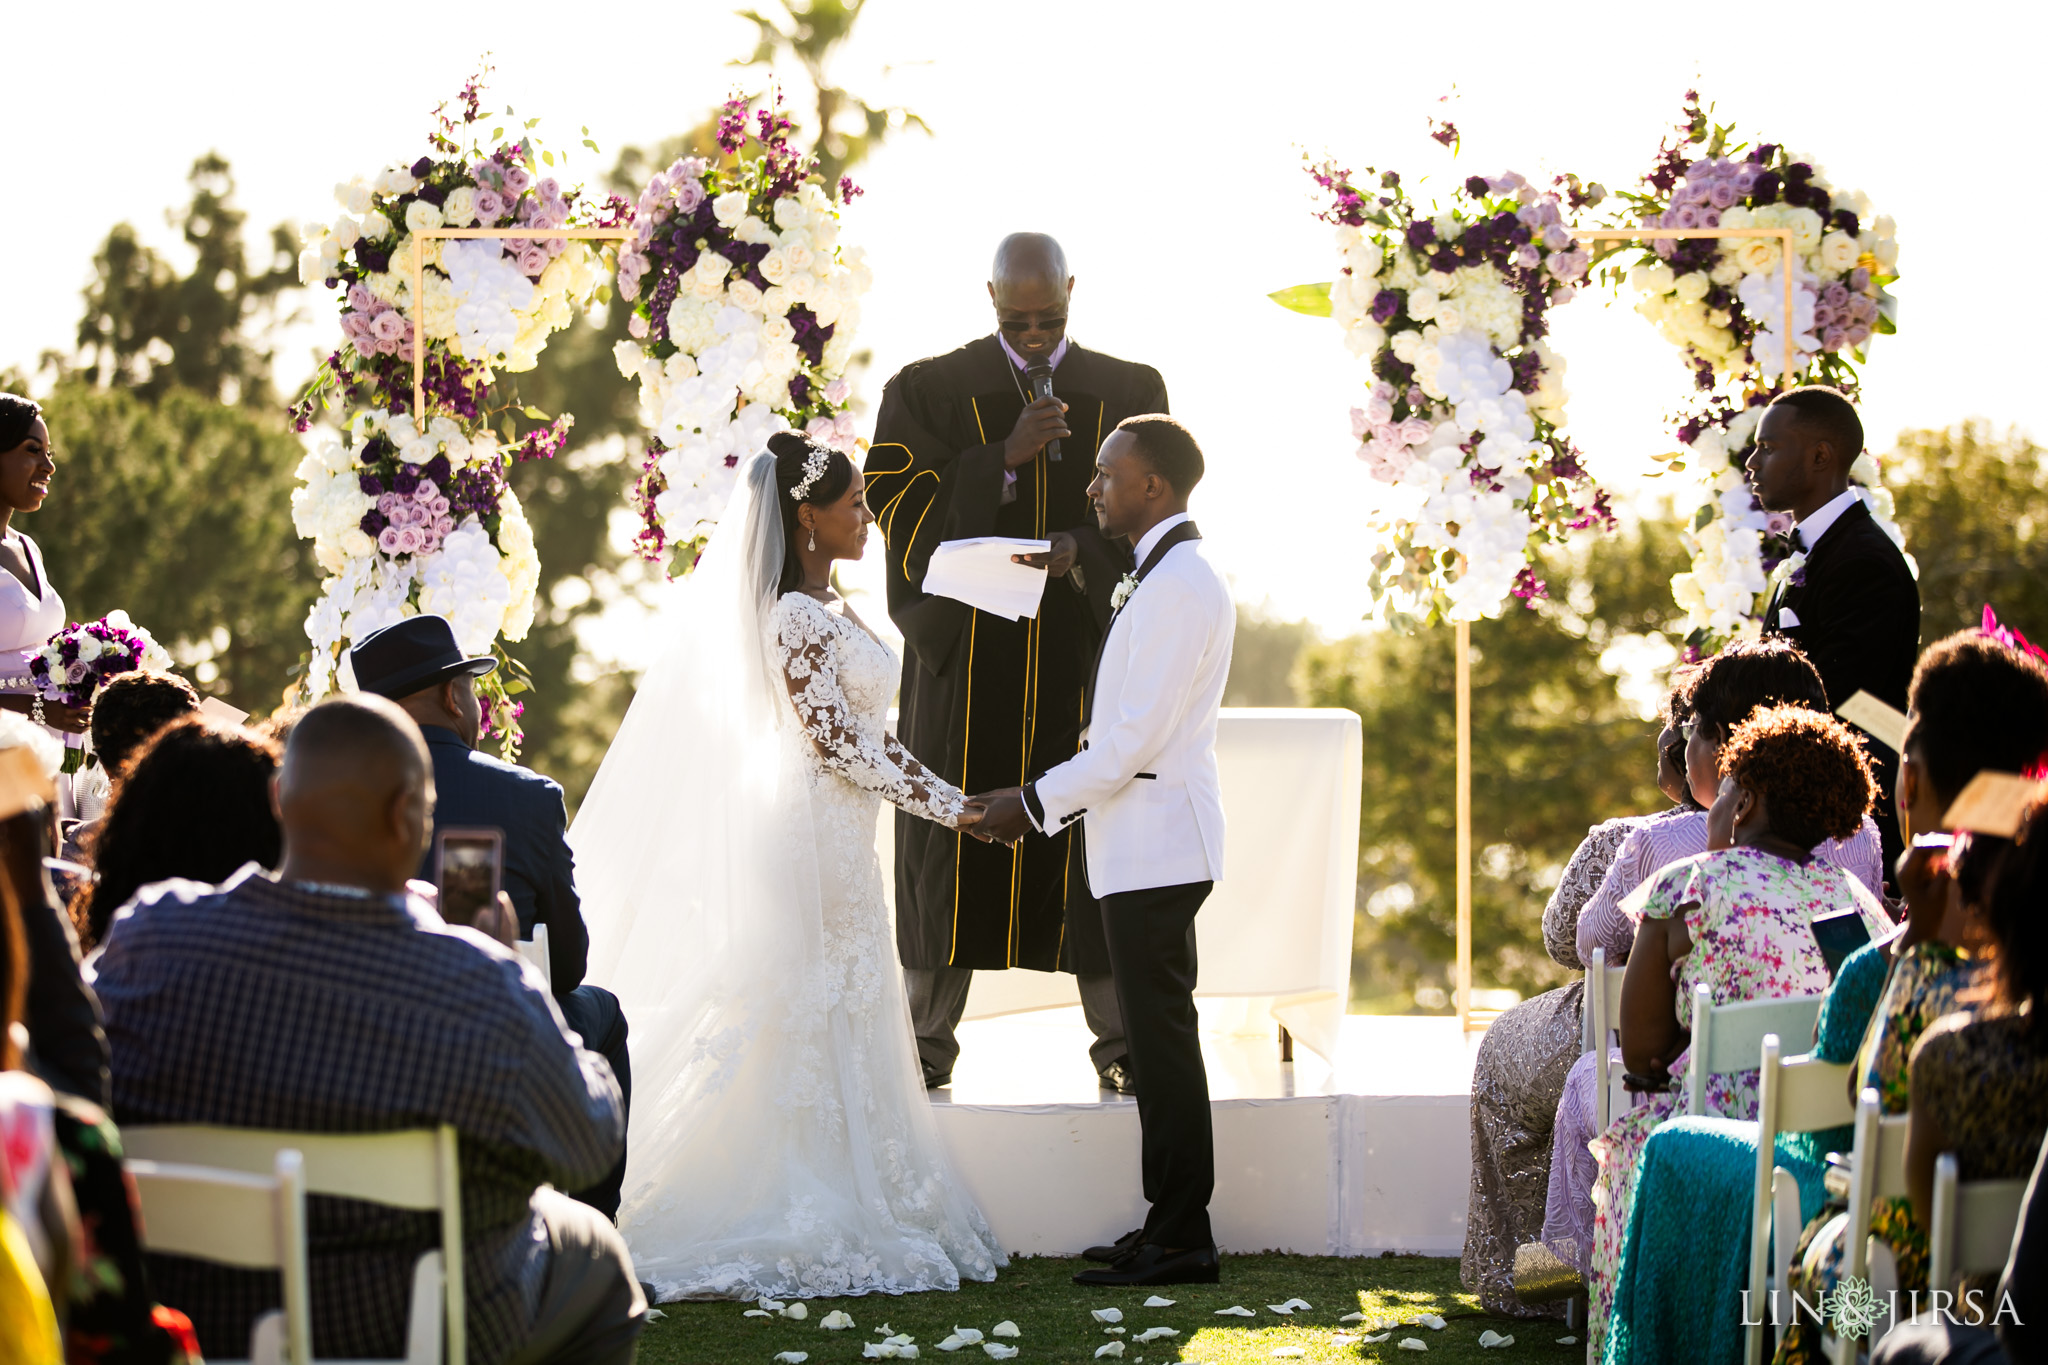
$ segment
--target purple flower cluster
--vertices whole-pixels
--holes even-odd
[[[89,707],[99,688],[116,676],[140,669],[148,643],[137,633],[108,624],[105,619],[68,626],[50,637],[43,649],[31,657],[29,669],[37,690],[44,699],[75,708]],[[96,656],[89,661],[83,658],[82,642],[89,638],[97,644]]]
[[[515,448],[514,463],[537,459],[552,459],[560,452],[574,423],[573,414],[565,414],[548,425],[530,431]]]
[[[1870,272],[1858,267],[1846,282],[1838,280],[1827,284],[1816,303],[1814,325],[1820,336],[1824,350],[1831,352],[1861,348],[1871,339],[1879,316],[1878,301],[1867,293]]]

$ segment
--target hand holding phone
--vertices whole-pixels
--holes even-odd
[[[503,868],[503,833],[496,828],[443,828],[436,836],[435,880],[439,891],[438,910],[444,922],[471,927],[485,908],[496,908],[501,891]]]

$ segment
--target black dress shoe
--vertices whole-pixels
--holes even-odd
[[[1136,1095],[1136,1085],[1128,1057],[1113,1060],[1098,1072],[1100,1088],[1122,1095]]]
[[[1095,1262],[1111,1264],[1121,1260],[1139,1245],[1143,1237],[1143,1228],[1130,1231],[1110,1244],[1092,1246],[1083,1251],[1082,1258]]]
[[[1217,1251],[1213,1245],[1171,1253],[1155,1244],[1144,1243],[1111,1266],[1084,1271],[1072,1277],[1075,1284],[1091,1286],[1128,1286],[1220,1282],[1220,1267]]]

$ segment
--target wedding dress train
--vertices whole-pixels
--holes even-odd
[[[873,837],[881,800],[947,823],[961,810],[962,794],[927,770],[884,730],[899,661],[859,623],[801,593],[774,596],[783,552],[771,459],[755,462],[696,575],[673,587],[661,618],[674,650],[644,681],[571,832],[593,938],[590,978],[618,992],[631,1027],[636,1088],[620,1227],[658,1299],[800,1297],[956,1289],[962,1279],[989,1280],[1006,1261],[981,1214],[950,1170],[919,1068]]]

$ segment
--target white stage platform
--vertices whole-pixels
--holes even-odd
[[[1272,1017],[1242,1001],[1200,1001],[1215,1121],[1217,1181],[1211,1216],[1224,1251],[1364,1255],[1387,1251],[1456,1256],[1462,1248],[1469,1176],[1469,1091],[1478,1035],[1463,1036],[1455,1019],[1345,1015],[1334,1064],[1298,1046],[1294,1063],[1282,1064]],[[1068,1254],[1122,1234],[1143,1221],[1135,1102],[1099,1092],[1086,1052],[1090,1036],[1077,1007],[965,1023],[954,1084],[933,1096],[939,1124],[956,1165],[1007,1250],[1027,1254]]]

